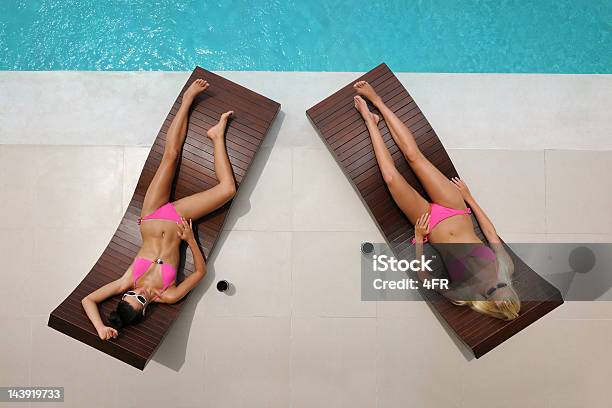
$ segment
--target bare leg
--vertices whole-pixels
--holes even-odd
[[[184,93],[181,104],[167,132],[163,156],[160,164],[154,176],[147,189],[143,203],[141,214],[143,217],[152,212],[169,201],[172,183],[175,173],[182,146],[185,140],[190,106],[197,95],[207,89],[209,85],[206,80],[196,79]]]
[[[413,224],[419,216],[429,211],[429,204],[404,178],[397,169],[390,153],[387,148],[378,128],[379,117],[369,111],[366,102],[359,96],[355,96],[355,106],[363,117],[369,132],[374,148],[376,158],[384,180],[388,187],[396,203]]]
[[[367,97],[381,113],[386,123],[395,142],[402,152],[404,156],[434,202],[447,207],[465,210],[466,206],[461,195],[449,179],[444,176],[420,151],[412,133],[408,127],[398,118],[392,110],[387,107],[371,86],[365,81],[360,81],[353,85],[358,94]]]
[[[225,144],[225,132],[228,120],[234,112],[230,111],[222,114],[219,122],[207,131],[208,137],[212,140],[214,148],[214,161],[215,171],[219,184],[209,189],[178,200],[173,204],[179,214],[188,219],[198,219],[220,207],[231,199],[235,194],[236,188],[232,170]]]

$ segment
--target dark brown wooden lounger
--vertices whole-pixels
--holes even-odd
[[[353,99],[355,92],[352,86],[357,80],[366,80],[373,86],[383,100],[412,131],[420,148],[430,161],[448,177],[457,177],[458,174],[437,135],[413,99],[399,81],[384,63],[377,67],[309,109],[306,113],[344,172],[360,195],[390,247],[399,258],[414,251],[410,241],[414,233],[413,227],[394,201],[381,176],[367,129],[363,120],[355,108]],[[564,302],[559,291],[533,271],[506,246],[515,264],[515,286],[523,302],[520,316],[512,321],[506,322],[473,311],[467,307],[455,306],[433,290],[421,292],[451,329],[472,351],[474,355],[478,358]],[[429,199],[424,189],[394,142],[385,124],[382,120],[379,127],[400,172],[417,191]],[[481,230],[476,228],[478,235],[484,240]],[[435,267],[443,267],[440,262]]]
[[[152,356],[180,312],[185,300],[172,305],[156,304],[149,310],[145,319],[139,324],[122,329],[119,337],[111,341],[102,341],[81,307],[81,299],[92,291],[121,276],[130,265],[142,243],[137,219],[140,215],[145,193],[160,163],[166,138],[166,132],[181,102],[182,93],[196,79],[204,77],[212,86],[194,102],[189,120],[188,132],[176,176],[171,199],[175,200],[210,188],[217,183],[214,171],[212,144],[206,135],[206,131],[219,120],[221,113],[231,109],[235,112],[228,125],[226,143],[230,161],[239,187],[252,161],[280,108],[278,103],[197,66],[177,98],[161,128],[150,151],[127,211],[110,242],[92,269],[72,293],[51,313],[48,325],[53,328],[142,370]],[[194,231],[205,256],[210,254],[218,238],[232,202],[194,223]],[[189,250],[179,269],[179,277],[184,277],[193,271],[193,259]],[[115,297],[99,305],[103,319],[116,307],[119,298]]]

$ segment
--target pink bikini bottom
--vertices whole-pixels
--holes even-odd
[[[429,229],[430,233],[441,221],[454,216],[467,214],[471,214],[470,208],[463,210],[459,210],[446,207],[435,203],[431,203],[430,210]],[[413,245],[417,240],[413,237],[412,241]],[[428,238],[426,235],[424,242],[428,242]]]
[[[176,210],[175,206],[170,202],[169,202],[144,217],[139,217],[137,222],[140,224],[142,220],[155,219],[160,219],[173,221],[177,222],[181,222],[181,217]]]

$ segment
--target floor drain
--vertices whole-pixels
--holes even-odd
[[[365,242],[361,244],[361,249],[362,253],[367,254],[368,254],[372,253],[374,249],[374,245],[371,243],[369,242]]]

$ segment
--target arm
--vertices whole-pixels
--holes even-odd
[[[452,302],[458,302],[468,300],[472,300],[472,296],[463,288],[442,289],[437,287],[434,290]],[[415,237],[416,255],[419,259],[423,254],[423,237],[428,234],[419,233],[417,228],[415,225]],[[422,284],[426,279],[430,280],[434,278],[432,274],[424,270],[417,271],[417,276]],[[426,214],[421,216],[417,221],[417,225],[425,215],[427,215],[427,222],[429,222],[429,218],[428,214]]]
[[[452,181],[461,194],[466,203],[470,206],[490,247],[493,249],[497,256],[499,267],[504,273],[504,275],[511,276],[514,271],[514,266],[512,260],[504,247],[504,245],[499,237],[493,224],[486,214],[473,197],[469,189],[464,181],[458,178],[452,178]]]
[[[425,213],[419,217],[414,225],[414,236],[416,251],[417,260],[423,256],[423,243],[428,233],[429,235],[429,213]],[[431,273],[423,269],[419,269],[417,272],[417,276],[422,284],[426,280],[430,281],[435,278]],[[441,289],[436,287],[435,291],[452,300],[456,300],[454,294],[457,290],[449,289]]]
[[[190,219],[188,224],[184,217],[182,224],[177,224],[178,229],[177,234],[185,241],[186,241],[193,255],[195,271],[188,276],[177,286],[170,287],[160,294],[157,301],[161,303],[176,303],[188,294],[202,279],[206,273],[206,264],[202,253],[194,237],[192,229],[192,222]]]
[[[461,194],[465,202],[469,205],[473,212],[487,241],[491,244],[496,244],[501,243],[496,231],[495,227],[482,208],[481,208],[473,197],[465,182],[457,177],[451,179],[455,186]]]
[[[415,226],[415,240],[416,258],[419,259],[423,256],[424,252],[423,249],[423,245],[425,237],[429,234],[429,222],[430,214],[426,213],[419,217],[416,221]],[[431,275],[426,271],[420,269],[417,273],[418,278],[422,282],[426,279],[431,279]]]
[[[130,278],[132,275],[132,265],[126,271],[122,277],[107,284],[101,287],[83,298],[81,302],[84,309],[88,317],[96,329],[100,338],[106,340],[117,337],[118,333],[116,329],[106,326],[102,320],[99,312],[98,305],[101,302],[111,297],[119,294],[129,289],[131,285]]]

